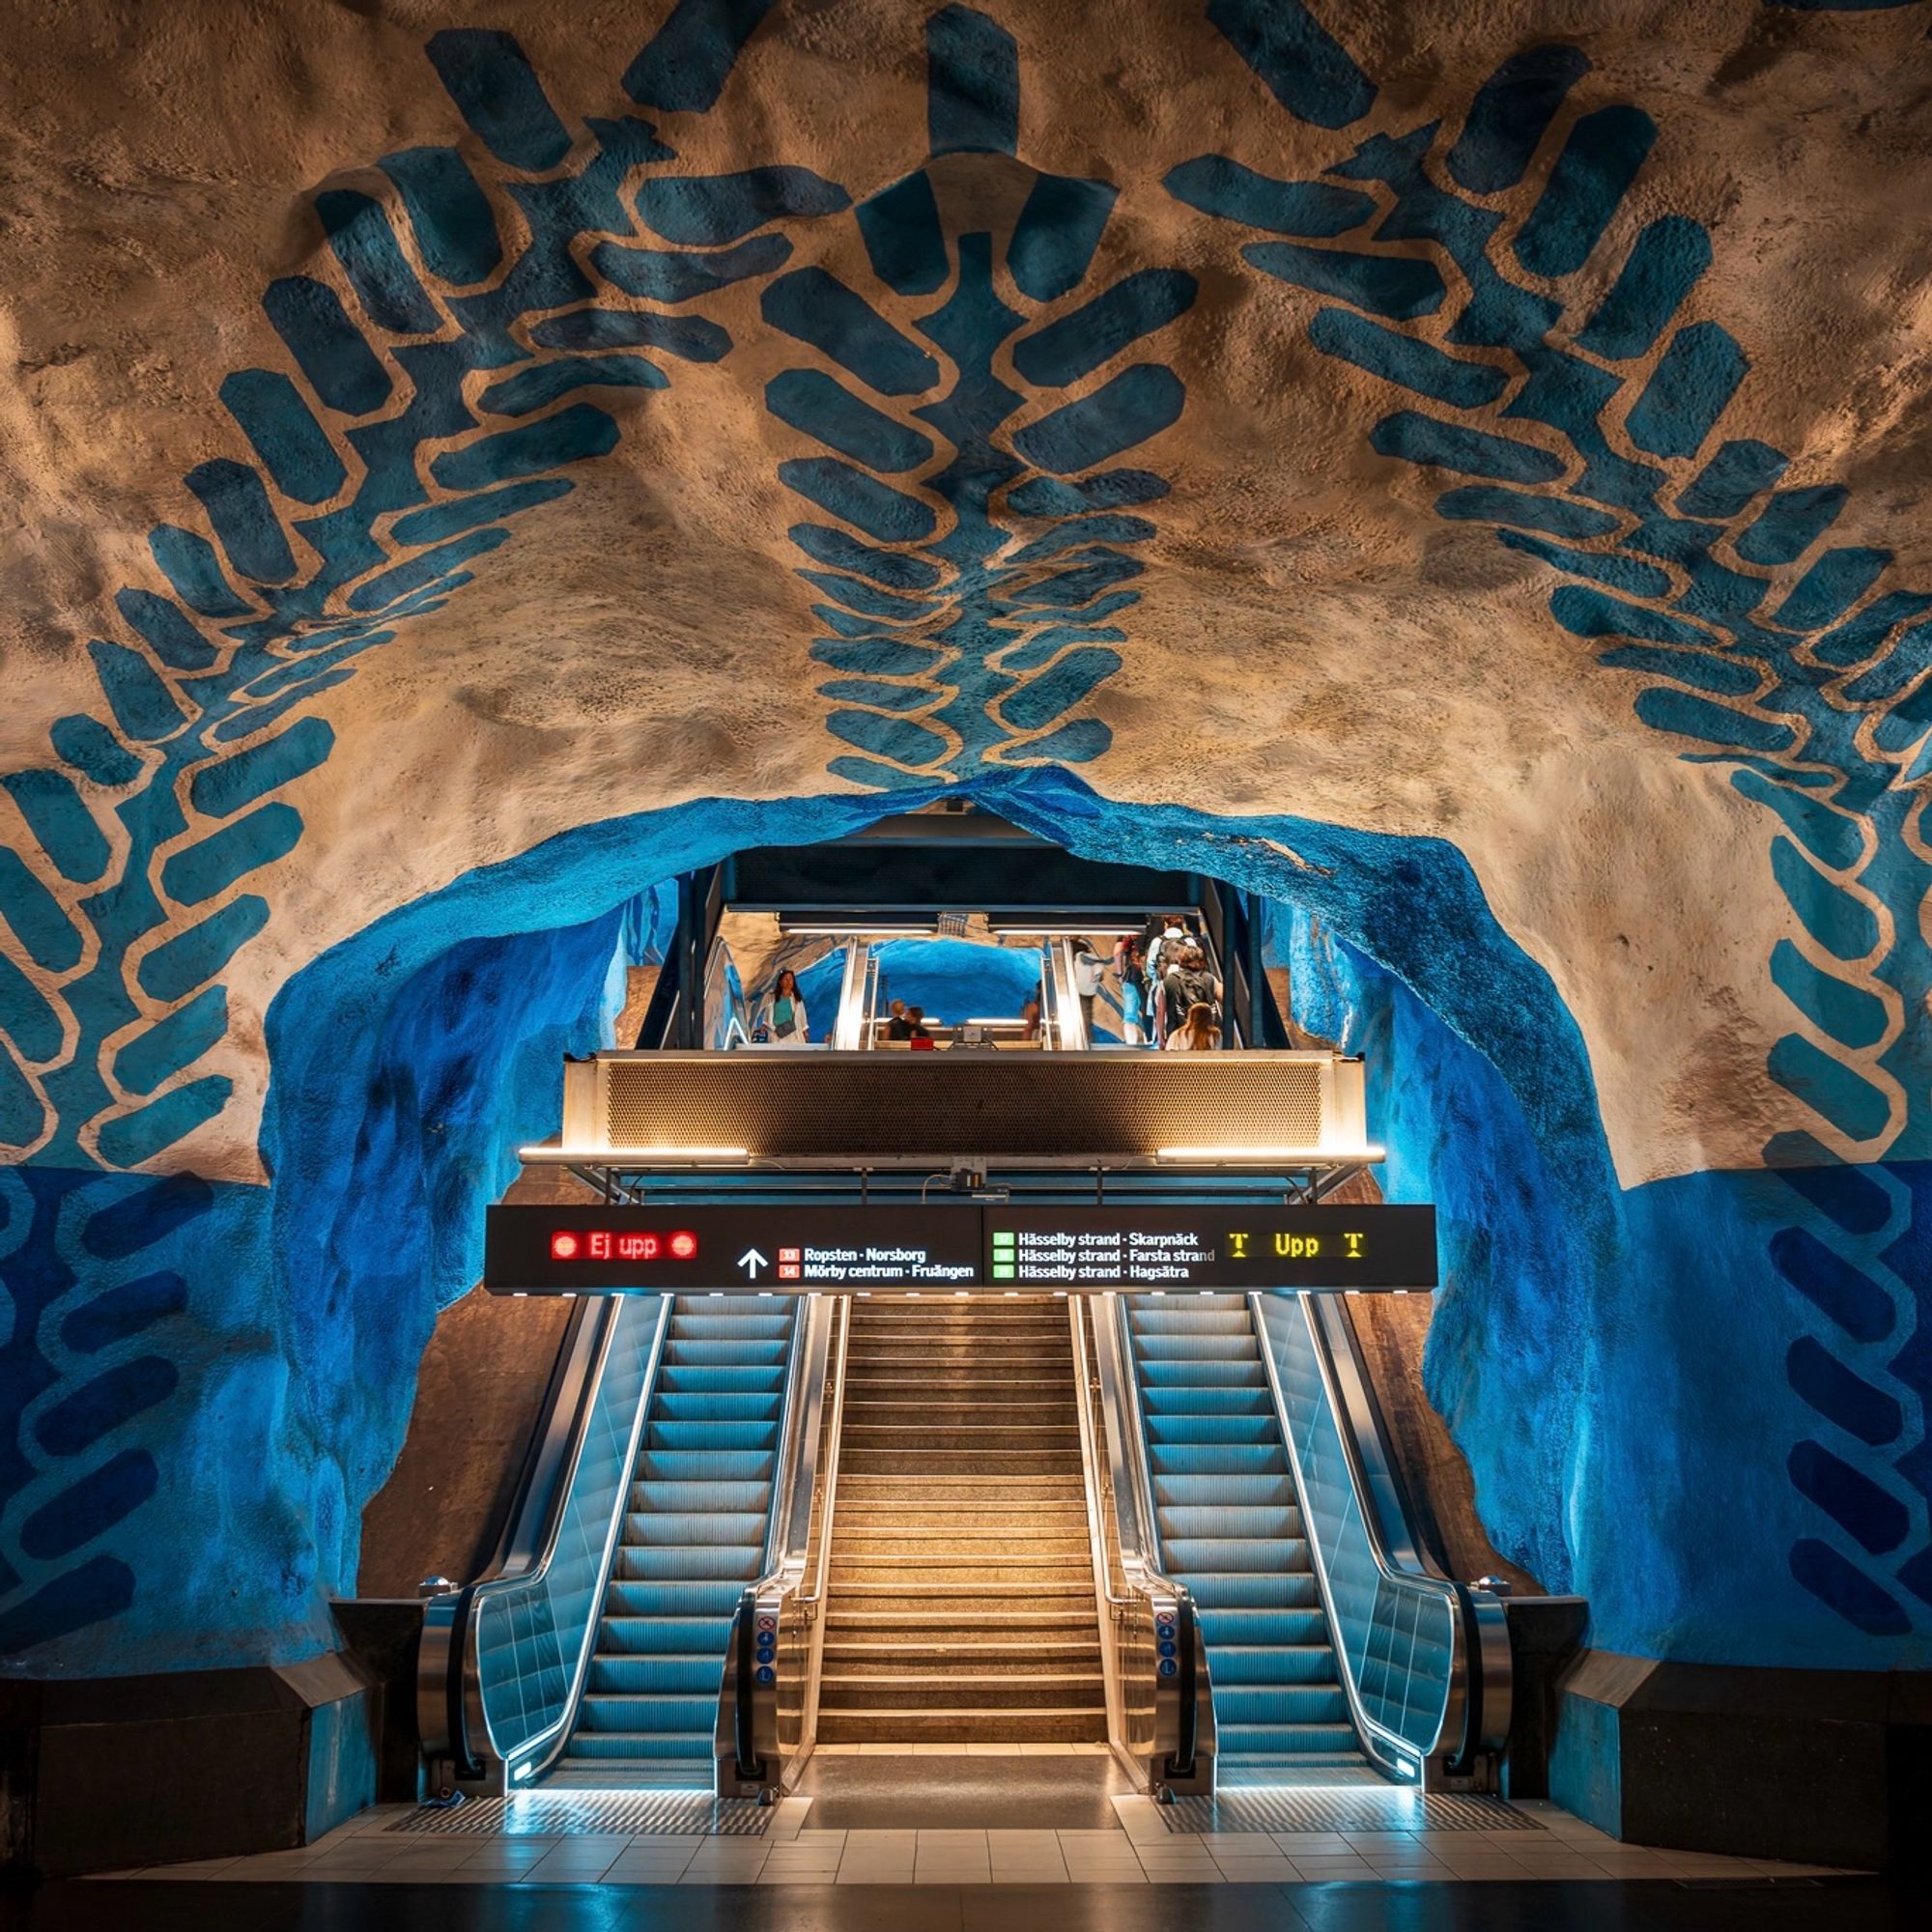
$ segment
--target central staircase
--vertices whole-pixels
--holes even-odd
[[[833,1528],[818,1738],[821,1743],[1105,1742],[1106,1710],[1077,1418],[1075,1368],[1065,1304],[1052,1297],[873,1297],[854,1299]]]

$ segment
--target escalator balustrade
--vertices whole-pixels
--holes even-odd
[[[1129,1301],[1129,1321],[1146,1427],[1150,1469],[1165,1568],[1194,1596],[1209,1659],[1221,1760],[1226,1773],[1362,1768],[1300,1510],[1247,1303],[1239,1295],[1141,1296]]]

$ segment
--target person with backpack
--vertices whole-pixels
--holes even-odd
[[[1165,977],[1169,968],[1178,963],[1188,941],[1185,928],[1179,915],[1167,915],[1160,932],[1147,948],[1146,970],[1153,991],[1152,1009],[1153,1030],[1156,1037],[1163,1037],[1170,1024],[1179,1024],[1185,1009],[1163,1008]]]
[[[1170,1032],[1198,1007],[1206,1007],[1214,1036],[1208,1045],[1219,1045],[1220,1003],[1223,993],[1222,983],[1207,970],[1205,955],[1198,946],[1184,942],[1175,953],[1162,980],[1164,1008]]]

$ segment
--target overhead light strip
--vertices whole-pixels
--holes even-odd
[[[743,1161],[750,1158],[749,1150],[739,1147],[629,1147],[565,1148],[546,1145],[519,1148],[518,1156],[523,1161],[578,1161],[609,1165],[615,1161]]]
[[[1155,1150],[1156,1160],[1198,1163],[1218,1161],[1346,1164],[1382,1162],[1386,1151],[1380,1147],[1274,1147],[1230,1146],[1226,1147],[1168,1147]]]

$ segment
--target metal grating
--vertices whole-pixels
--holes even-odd
[[[624,1792],[536,1792],[471,1800],[451,1807],[419,1806],[385,1828],[388,1832],[420,1834],[526,1836],[566,1836],[587,1834],[761,1836],[776,1811],[753,1799],[719,1799],[709,1793]]]
[[[1321,1070],[1319,1061],[1253,1053],[1215,1055],[875,1054],[761,1053],[704,1057],[662,1054],[604,1062],[607,1145],[742,1147],[772,1158],[834,1155],[888,1159],[934,1148],[995,1157],[1151,1156],[1159,1147],[1237,1145],[1312,1148],[1322,1139]]]
[[[1544,1831],[1535,1819],[1495,1797],[1459,1794],[1423,1794],[1392,1788],[1296,1787],[1219,1791],[1214,1797],[1183,1797],[1156,1809],[1173,1834],[1271,1832],[1375,1832]]]

